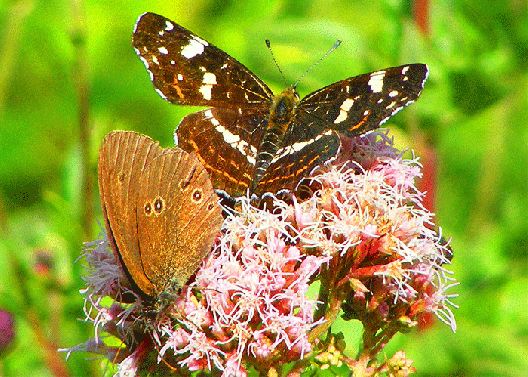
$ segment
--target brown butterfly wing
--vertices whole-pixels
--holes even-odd
[[[211,250],[212,243],[220,229],[223,219],[217,196],[214,191],[207,172],[194,153],[190,155],[178,148],[169,148],[150,162],[139,179],[139,189],[137,207],[138,231],[145,275],[153,282],[157,294],[168,291],[176,291],[182,287],[199,266],[203,259]]]
[[[104,138],[99,152],[98,169],[99,186],[102,206],[108,238],[114,251],[120,259],[124,269],[143,293],[154,295],[154,287],[144,272],[137,229],[136,206],[139,180],[147,164],[161,153],[163,149],[149,137],[132,132],[115,131],[110,133]]]

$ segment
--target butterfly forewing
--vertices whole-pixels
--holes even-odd
[[[109,134],[104,139],[99,152],[98,173],[100,193],[108,239],[122,264],[126,273],[130,275],[130,280],[138,286],[140,290],[148,294],[153,293],[154,287],[143,270],[142,265],[141,252],[137,238],[136,200],[139,188],[136,183],[139,179],[147,162],[160,154],[163,148],[146,136],[130,132],[115,131]]]
[[[312,129],[314,133],[318,133],[325,129],[334,129],[350,137],[356,136],[378,127],[402,108],[412,103],[419,97],[428,73],[427,66],[423,64],[412,64],[383,70],[353,77],[337,82],[314,92],[303,98],[298,106],[298,119],[302,118],[301,122],[295,122],[293,134],[304,134],[301,130]]]
[[[165,99],[175,104],[186,105],[198,105],[237,109],[243,107],[253,106],[259,108],[268,108],[272,99],[273,93],[260,79],[239,62],[224,52],[180,26],[166,18],[152,13],[145,13],[138,19],[133,36],[133,45],[151,75],[152,80],[159,94]]]

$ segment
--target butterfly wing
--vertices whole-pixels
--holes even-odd
[[[177,145],[187,151],[196,153],[201,162],[209,172],[214,187],[233,197],[245,195],[252,181],[259,141],[267,123],[266,115],[259,111],[253,112],[246,111],[240,112],[229,109],[212,108],[188,115],[182,120],[176,132]]]
[[[259,182],[255,191],[256,195],[262,195],[267,192],[276,193],[284,190],[291,191],[295,190],[300,181],[307,176],[318,166],[333,159],[339,152],[341,145],[339,136],[334,130],[326,130],[310,139],[303,142],[296,142],[286,145],[278,150],[265,174]]]
[[[194,154],[189,154],[178,148],[166,148],[163,153],[148,163],[139,179],[138,185],[137,212],[139,242],[145,274],[153,282],[156,294],[168,291],[176,291],[182,287],[199,266],[203,259],[211,250],[211,246],[219,230],[223,220],[222,213],[207,172]]]
[[[267,108],[273,96],[271,90],[256,76],[242,64],[221,50],[195,35],[188,30],[162,16],[152,13],[144,13],[137,21],[133,36],[132,44],[151,75],[152,81],[158,93],[165,99],[175,104],[184,105],[195,105],[228,108],[252,107]]]
[[[350,137],[356,136],[377,128],[392,116],[404,107],[412,103],[419,97],[428,74],[428,67],[423,64],[412,64],[387,69],[353,77],[331,84],[304,97],[297,106],[297,117],[292,128],[292,133],[297,141],[307,140],[327,129],[332,129]]]
[[[129,276],[132,285],[137,285],[137,292],[152,295],[154,287],[144,272],[142,262],[137,229],[138,225],[136,215],[136,200],[138,193],[138,181],[146,164],[162,152],[162,148],[155,142],[146,136],[131,132],[115,131],[107,134],[100,147],[98,165],[98,177],[101,201],[106,226],[107,236],[116,256],[120,260],[124,270]]]

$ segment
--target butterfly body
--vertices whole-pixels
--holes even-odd
[[[146,13],[138,19],[132,43],[150,73],[156,90],[165,99],[174,104],[206,106],[210,108],[185,116],[174,133],[179,147],[189,152],[195,152],[210,174],[214,188],[234,197],[249,193],[259,195],[294,189],[302,178],[306,177],[314,168],[335,158],[340,150],[342,136],[354,137],[379,127],[387,119],[419,97],[428,73],[427,65],[421,64],[410,64],[352,77],[327,86],[300,99],[293,86],[275,96],[265,83],[243,65],[226,53],[166,18],[152,13]]]
[[[299,96],[293,87],[288,87],[285,91],[275,97],[271,106],[266,126],[261,138],[257,152],[254,172],[251,183],[250,192],[256,192],[258,188],[259,183],[265,175],[279,148],[283,147],[283,143],[285,135],[291,127],[291,124],[295,116],[295,108],[299,100]]]

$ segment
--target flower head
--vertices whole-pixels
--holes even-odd
[[[110,334],[122,340],[133,353],[124,351],[120,371],[136,372],[146,352],[136,344],[150,347],[160,362],[191,371],[215,371],[225,376],[246,376],[250,367],[260,371],[278,371],[282,365],[314,356],[313,362],[330,363],[329,355],[338,355],[334,363],[346,362],[351,369],[358,368],[358,363],[342,357],[343,346],[337,352],[332,342],[319,342],[342,308],[344,318],[360,320],[365,328],[364,347],[360,359],[371,360],[395,333],[413,327],[420,313],[432,312],[454,329],[456,324],[449,306],[454,306],[446,292],[454,283],[446,266],[450,260],[448,247],[433,228],[433,215],[420,205],[424,195],[415,188],[414,182],[420,175],[420,166],[416,159],[406,161],[392,146],[385,134],[373,132],[365,136],[342,141],[343,154],[338,162],[320,168],[312,177],[316,190],[310,198],[301,202],[293,196],[289,202],[272,197],[272,209],[257,208],[248,200],[241,199],[236,210],[227,210],[228,214],[210,255],[176,300],[155,314],[131,289],[122,270],[104,240],[86,245],[84,254],[91,270],[86,280],[87,319],[93,322],[98,334]],[[307,291],[315,281],[320,281],[319,298],[310,298]],[[131,294],[135,299],[132,304],[124,304]],[[105,349],[97,342],[99,349],[111,354],[113,350]],[[115,300],[108,306],[107,295]],[[143,340],[146,333],[151,343]]]

